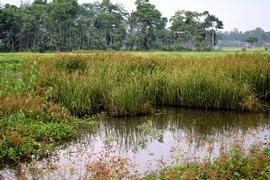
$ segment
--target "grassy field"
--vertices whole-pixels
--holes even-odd
[[[109,116],[131,116],[151,113],[152,106],[177,106],[193,108],[218,109],[245,111],[262,111],[266,109],[265,102],[270,100],[270,52],[192,52],[182,53],[152,52],[148,53],[144,52],[81,52],[79,53],[54,53],[38,54],[28,53],[0,54],[0,161],[20,161],[34,154],[39,155],[58,144],[77,136],[82,127],[86,125],[93,126],[94,122],[89,117],[104,112]]]

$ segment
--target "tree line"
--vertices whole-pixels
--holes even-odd
[[[253,30],[246,31],[244,32],[237,29],[231,30],[233,31],[217,32],[218,40],[218,45],[221,47],[232,47],[243,46],[243,44],[248,43],[250,43],[257,47],[261,47],[270,46],[270,32],[267,32],[262,29],[258,27]]]
[[[217,44],[217,31],[223,28],[223,24],[221,20],[208,12],[177,11],[170,19],[163,17],[160,11],[152,4],[147,0],[135,0],[136,9],[130,13],[120,4],[111,2],[110,0],[103,0],[100,2],[78,4],[77,0],[52,0],[50,3],[45,0],[34,0],[33,3],[29,3],[23,4],[18,7],[14,5],[6,4],[0,7],[0,51],[4,52],[17,51],[35,51],[44,52],[48,50],[55,51],[88,50],[149,50],[153,49],[162,50],[203,50],[210,49]]]

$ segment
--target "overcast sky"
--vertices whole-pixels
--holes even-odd
[[[163,16],[170,17],[173,15],[176,10],[190,10],[195,11],[202,12],[206,10],[215,15],[224,22],[224,30],[232,30],[233,28],[237,28],[244,31],[254,29],[257,27],[262,27],[266,31],[270,31],[270,0],[149,0],[152,4],[156,5],[156,8],[162,12]],[[135,10],[134,0],[112,0],[112,2],[117,2],[123,4],[125,8],[129,11]],[[19,5],[21,0],[0,0],[2,5],[7,3],[12,4]],[[93,2],[95,0],[77,0],[81,3],[89,2]]]

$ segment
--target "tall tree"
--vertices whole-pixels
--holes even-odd
[[[37,50],[42,52],[43,50],[44,52],[47,47],[48,39],[49,38],[48,25],[48,5],[46,0],[45,1],[41,0],[35,0],[32,5],[28,5],[21,7],[21,17],[22,19],[20,33],[20,50],[27,49]]]
[[[21,22],[20,12],[19,8],[13,5],[6,4],[5,7],[0,9],[0,49],[3,51],[15,51],[19,49],[19,38],[20,24],[21,26],[20,20]]]
[[[222,29],[223,27],[223,23],[218,18],[214,16],[209,14],[210,13],[206,11],[202,13],[195,12],[189,11],[177,11],[170,21],[171,21],[171,25],[170,29],[172,32],[174,40],[174,45],[176,45],[176,42],[181,44],[184,46],[188,47],[190,49],[192,48],[203,49],[207,48],[209,45],[214,46],[216,42],[216,33],[217,29]]]
[[[112,4],[110,0],[103,0],[100,6],[101,9],[95,20],[94,24],[95,28],[104,35],[105,45],[106,48],[120,49],[124,39],[125,39],[126,33],[126,28],[125,23],[127,18],[127,14],[128,14],[121,5],[117,4]]]
[[[79,7],[77,0],[53,0],[51,4],[49,5],[51,6],[50,10],[51,26],[53,33],[52,32],[51,45],[57,48],[55,49],[58,50],[71,50],[73,47],[73,35],[75,36],[74,32],[73,34],[73,29],[76,25],[75,23],[75,19],[77,19],[77,15]]]
[[[100,12],[99,3],[92,3],[94,4],[89,3],[85,3],[80,6],[80,8],[79,15],[77,20],[78,26],[76,33],[80,35],[77,38],[77,43],[76,43],[79,49],[103,49],[101,43],[102,41],[99,35],[99,33],[93,25],[95,21],[97,14]]]
[[[216,33],[218,29],[223,29],[223,22],[219,20],[216,16],[209,14],[208,10],[203,13],[203,16],[205,16],[204,23],[203,21],[203,26],[205,33],[205,42],[206,46],[209,45],[209,44],[207,40],[209,39],[208,37],[210,34],[211,43],[211,47],[215,46],[217,43]]]
[[[162,23],[164,23],[164,20],[161,15],[160,11],[157,10],[154,5],[153,5],[147,0],[137,0],[135,4],[136,4],[136,11],[131,13],[131,27],[134,27],[133,31],[136,37],[137,45],[141,48],[147,50],[153,47],[154,42],[157,40],[157,35],[158,31],[161,26]]]

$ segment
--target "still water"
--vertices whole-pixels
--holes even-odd
[[[196,161],[200,161],[217,157],[223,152],[229,149],[230,145],[237,144],[247,149],[255,144],[265,146],[269,145],[270,139],[270,117],[268,113],[254,113],[219,111],[210,111],[173,108],[167,108],[165,109],[159,109],[151,116],[132,117],[111,119],[111,118],[100,120],[96,128],[91,132],[83,134],[79,139],[59,147],[56,150],[51,156],[40,161],[35,166],[42,167],[52,163],[57,167],[57,171],[65,174],[68,167],[73,167],[75,172],[75,177],[84,173],[86,166],[98,160],[114,162],[116,157],[126,158],[130,164],[130,168],[137,173],[144,173],[174,164],[186,163]],[[15,170],[5,169],[0,172],[5,177],[10,177],[14,176]]]

